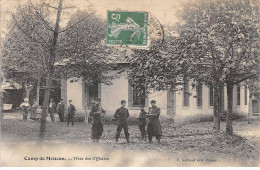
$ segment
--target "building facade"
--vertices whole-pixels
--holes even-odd
[[[137,116],[140,109],[140,105],[145,105],[145,110],[148,110],[151,100],[157,100],[157,106],[161,108],[161,115],[166,117],[175,118],[183,118],[200,114],[204,114],[213,115],[214,95],[213,87],[208,87],[205,85],[200,85],[193,89],[190,82],[185,82],[182,88],[184,90],[175,92],[171,91],[151,91],[146,98],[143,98],[131,87],[127,78],[127,73],[124,72],[120,74],[119,78],[112,80],[112,85],[106,85],[103,83],[97,83],[90,86],[86,85],[83,79],[80,79],[76,82],[72,82],[71,79],[67,79],[63,77],[61,85],[61,96],[65,101],[72,100],[76,108],[78,113],[85,113],[85,108],[88,114],[93,104],[93,102],[96,97],[100,97],[102,106],[106,111],[108,115],[113,115],[117,108],[120,108],[120,100],[126,100],[129,111],[132,116]],[[233,91],[233,112],[248,115],[249,91],[246,86],[234,86]],[[224,108],[223,109],[223,114],[227,109],[227,97],[226,88],[225,86],[221,96]],[[260,112],[255,103],[253,103],[256,112]],[[109,74],[116,74],[116,71],[111,70]],[[189,93],[184,93],[185,91]]]

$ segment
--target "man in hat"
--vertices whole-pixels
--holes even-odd
[[[55,120],[54,114],[56,113],[56,105],[54,101],[52,100],[54,99],[50,99],[49,110],[50,116],[53,123]]]
[[[128,119],[129,115],[128,109],[125,108],[126,104],[126,102],[127,101],[123,100],[121,102],[121,107],[118,109],[116,111],[114,115],[115,119],[116,118],[118,122],[117,132],[116,135],[115,139],[116,137],[116,142],[118,142],[118,139],[120,135],[122,128],[124,129],[125,136],[128,144],[129,143],[130,143],[129,139],[128,126],[127,117]]]
[[[90,117],[91,115],[93,120],[92,123],[92,138],[93,142],[97,142],[98,143],[101,136],[103,132],[103,119],[106,113],[104,109],[102,108],[100,103],[101,101],[102,100],[98,98],[95,100],[95,104],[92,108],[90,113]]]
[[[76,111],[76,109],[74,105],[72,104],[72,100],[69,100],[68,114],[67,119],[67,123],[68,127],[69,125],[70,120],[72,123],[72,127],[74,124],[74,115]]]
[[[64,122],[64,117],[65,109],[65,105],[62,98],[61,100],[60,98],[60,101],[57,106],[57,110],[60,120],[60,122]]]
[[[156,102],[157,101],[153,100],[151,102],[152,107],[150,107],[147,115],[146,115],[148,118],[147,131],[149,142],[150,144],[152,141],[152,137],[155,136],[159,144],[162,135],[161,126],[159,118],[160,114],[160,108],[156,106]]]

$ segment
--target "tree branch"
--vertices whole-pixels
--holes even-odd
[[[48,48],[46,46],[42,44],[43,43],[37,40],[31,36],[25,31],[21,28],[17,22],[17,20],[16,20],[14,15],[12,14],[13,17],[16,25],[17,25],[19,30],[20,30],[28,37],[32,40],[38,43],[44,47],[44,48]]]
[[[42,3],[47,6],[54,9],[58,10],[58,8],[56,7],[54,7],[46,3],[42,0],[41,1]]]
[[[242,82],[250,78],[252,78],[258,75],[260,73],[255,73],[257,74],[253,74],[243,78],[239,80],[234,82],[233,84],[237,84]]]
[[[30,26],[30,24],[24,17],[24,16],[20,10],[20,13],[23,19],[27,24],[38,36],[49,48],[50,46],[42,37],[34,28]]]
[[[30,1],[31,5],[33,9],[34,9],[36,13],[46,26],[46,28],[53,32],[54,32],[54,31],[47,22],[39,13],[32,3],[31,0]]]

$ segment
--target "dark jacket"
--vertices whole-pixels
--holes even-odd
[[[70,104],[68,108],[68,114],[74,114],[76,111],[75,106],[72,104]]]
[[[143,112],[142,110],[139,114],[138,120],[139,119],[138,125],[141,126],[142,125],[146,125],[146,116],[147,112],[143,110]]]
[[[103,123],[103,119],[106,113],[104,109],[100,106],[98,105],[94,105],[91,110],[90,115],[91,116],[93,116],[93,122],[91,123],[96,124]]]
[[[63,103],[58,103],[57,108],[57,112],[60,113],[64,113],[65,111],[65,104]]]
[[[148,117],[148,121],[147,132],[149,136],[149,134],[153,136],[159,135],[162,135],[161,126],[159,119],[160,113],[161,112],[159,107],[155,106],[156,107],[150,107],[147,115],[146,116]]]
[[[118,120],[118,124],[123,125],[127,124],[127,119],[129,116],[129,114],[128,109],[121,107],[118,109],[117,109],[114,115],[114,117]]]

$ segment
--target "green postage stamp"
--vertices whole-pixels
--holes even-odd
[[[149,14],[146,12],[136,12],[116,11],[108,11],[107,14],[107,37],[106,44],[109,45],[123,45],[141,47],[147,47],[149,44],[148,26],[149,24]]]

